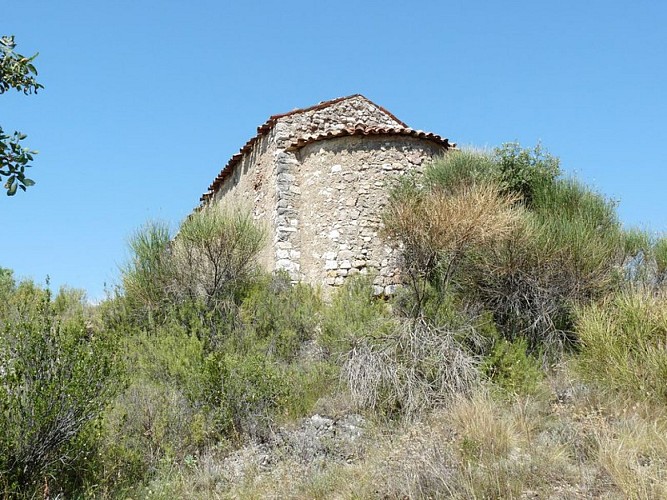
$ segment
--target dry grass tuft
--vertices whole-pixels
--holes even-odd
[[[577,329],[581,338],[582,347],[578,365],[579,373],[613,394],[620,394],[640,401],[645,400],[658,404],[667,403],[667,294],[656,295],[644,290],[626,292],[599,304],[595,304],[579,310],[577,321]]]
[[[369,409],[386,416],[402,415],[411,418],[427,410],[445,405],[456,395],[470,392],[477,380],[477,370],[478,360],[472,355],[465,351],[458,340],[462,333],[432,326],[421,320],[402,322],[395,331],[377,339],[361,339],[348,355],[341,374],[349,389],[353,400],[360,408]],[[467,337],[474,337],[472,330]]]
[[[433,252],[445,252],[458,253],[469,247],[476,246],[483,246],[491,242],[509,236],[518,219],[521,211],[516,206],[519,196],[501,196],[499,186],[489,183],[464,186],[453,195],[442,190],[437,190],[427,195],[419,194],[404,197],[390,205],[385,221],[385,230],[388,235],[402,241],[407,248],[419,255],[427,256]]]

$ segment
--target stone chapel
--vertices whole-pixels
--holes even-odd
[[[325,294],[344,283],[347,277],[360,273],[372,273],[376,294],[390,295],[400,280],[396,264],[396,250],[380,238],[381,215],[388,198],[388,189],[395,178],[411,170],[420,170],[424,163],[454,147],[448,140],[435,134],[412,129],[384,108],[358,94],[323,102],[314,106],[272,116],[257,129],[257,133],[226,164],[200,199],[202,206],[226,201],[248,206],[256,220],[262,220],[268,230],[268,245],[260,256],[260,262],[268,270],[286,270],[293,279],[321,285]]]

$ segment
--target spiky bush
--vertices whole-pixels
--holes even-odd
[[[215,309],[231,297],[238,293],[240,288],[257,273],[256,258],[263,246],[265,239],[265,232],[253,219],[249,212],[240,208],[222,205],[212,205],[204,208],[190,215],[182,224],[174,240],[171,251],[175,281],[174,296],[191,300],[203,300],[209,310]]]
[[[402,244],[403,252],[403,267],[416,300],[417,314],[421,313],[426,293],[426,282],[435,285],[440,292],[444,293],[465,258],[471,253],[476,253],[491,245],[496,245],[510,236],[521,217],[521,209],[517,205],[518,197],[501,195],[499,186],[485,182],[471,185],[465,184],[457,188],[404,191],[394,196],[385,214],[384,221],[386,235]]]
[[[490,153],[471,151],[455,151],[436,161],[425,170],[423,177],[404,179],[392,194],[385,218],[386,234],[403,245],[403,267],[416,315],[422,314],[434,295],[444,302],[456,302],[445,295],[457,296],[459,302],[474,302],[491,312],[502,334],[511,341],[518,337],[526,337],[530,351],[557,352],[573,341],[572,312],[575,305],[597,299],[613,289],[623,255],[623,238],[613,203],[574,180],[559,179],[558,160],[539,148],[523,149],[511,143]]]

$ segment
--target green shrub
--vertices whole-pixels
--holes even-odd
[[[506,243],[477,254],[468,262],[466,292],[480,301],[486,309],[492,312],[502,334],[509,340],[521,336],[526,337],[530,351],[554,354],[576,340],[573,329],[573,307],[599,298],[612,291],[617,283],[617,268],[622,258],[622,237],[612,204],[573,180],[559,180],[534,192],[533,210],[525,214],[523,223]]]
[[[344,286],[338,289],[332,298],[331,304],[324,310],[322,322],[322,332],[319,341],[331,355],[337,356],[348,352],[353,345],[360,339],[366,337],[374,338],[380,337],[393,330],[394,323],[386,304],[373,295],[372,281],[368,276],[359,276],[348,279]]]
[[[204,387],[207,377],[205,370],[205,364],[208,354],[205,344],[193,330],[188,331],[181,325],[174,321],[159,327],[153,332],[135,332],[124,339],[125,372],[131,383],[146,383],[174,387],[187,397],[192,404],[200,404],[204,395]]]
[[[211,205],[193,213],[183,222],[175,238],[171,248],[172,265],[175,276],[174,293],[179,300],[203,300],[208,310],[218,310],[224,307],[229,300],[237,301],[244,288],[257,273],[256,258],[263,247],[266,232],[254,221],[251,212],[235,207],[220,205]]]
[[[103,449],[106,462],[116,475],[123,477],[126,484],[149,477],[164,461],[181,463],[187,455],[194,454],[206,443],[208,437],[207,416],[203,410],[192,404],[178,388],[144,381],[138,381],[127,388],[118,398],[105,416],[106,443]]]
[[[101,496],[103,488],[110,491],[121,492],[149,478],[163,465],[179,463],[221,437],[220,430],[214,423],[215,408],[211,407],[214,395],[210,386],[209,355],[205,343],[198,334],[195,324],[190,332],[178,321],[168,317],[167,322],[148,331],[117,326],[117,334],[122,334],[123,371],[127,386],[110,404],[104,414],[100,431],[101,441],[97,480],[99,490],[94,493]]]
[[[128,387],[119,397],[107,416],[109,429],[109,449],[104,451],[113,455],[123,455],[140,463],[142,472],[149,473],[157,466],[166,453],[173,453],[173,444],[187,439],[186,424],[190,417],[185,399],[174,389],[153,384],[136,382]]]
[[[560,174],[559,159],[546,152],[539,144],[532,149],[528,148],[523,148],[517,143],[506,143],[494,150],[492,161],[497,166],[498,180],[506,192],[520,195],[523,201],[528,207],[533,207],[536,191],[547,191]]]
[[[574,280],[582,298],[599,296],[599,292],[607,291],[613,282],[615,268],[622,260],[622,233],[613,203],[574,180],[561,180],[537,192],[535,196],[535,216],[532,222],[532,236],[541,255],[554,259],[570,279]]]
[[[252,349],[263,349],[267,354],[284,361],[292,361],[298,355],[303,343],[313,339],[319,326],[322,303],[318,292],[309,285],[302,283],[291,285],[289,275],[279,274],[272,277],[268,276],[256,282],[243,302],[241,312],[246,329],[248,330],[247,341],[253,344]]]
[[[480,366],[480,371],[498,386],[509,393],[525,395],[534,393],[543,377],[539,361],[527,353],[528,344],[525,338],[519,338],[511,342],[501,338],[497,338],[493,345],[490,354],[485,357]]]
[[[261,353],[221,353],[209,357],[206,362],[207,366],[208,379],[206,383],[207,401],[216,429],[220,434],[237,442],[249,439],[261,441],[268,439],[272,429],[277,422],[303,417],[308,414],[319,399],[330,394],[337,387],[338,367],[325,361],[305,361],[289,364],[277,361]]]
[[[88,431],[95,422],[116,389],[114,374],[115,342],[104,331],[92,331],[87,327],[83,314],[84,306],[79,295],[64,291],[53,302],[50,292],[24,281],[8,293],[0,304],[0,430],[0,490],[7,496],[21,495],[32,496],[43,484],[47,476],[52,492],[71,493],[88,473],[80,457],[90,457],[94,444],[87,439],[94,434]]]
[[[266,439],[275,414],[287,405],[290,392],[290,381],[285,375],[283,366],[270,360],[266,356],[259,354],[243,355],[227,353],[217,355],[209,360],[209,385],[215,410],[218,425],[223,432],[238,440],[245,436],[260,440]]]
[[[657,296],[648,291],[632,291],[623,293],[600,304],[593,304],[578,310],[576,327],[581,343],[577,365],[582,376],[615,393],[628,396],[640,401],[647,400],[660,405],[667,403],[667,345],[664,341],[667,337],[667,298],[662,294]]]

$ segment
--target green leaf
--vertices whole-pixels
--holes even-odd
[[[31,186],[35,185],[35,181],[31,179],[27,178],[24,178],[23,180],[23,184],[28,187]]]
[[[9,187],[7,191],[7,195],[9,196],[13,196],[17,192],[18,186],[18,184],[15,180]]]

